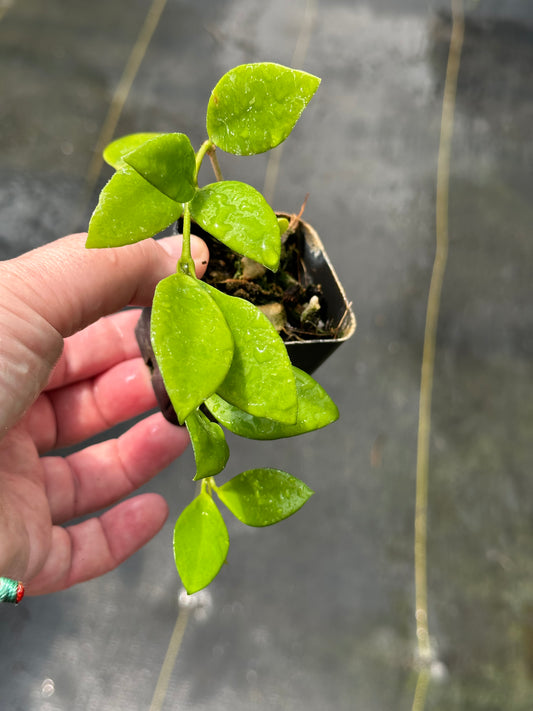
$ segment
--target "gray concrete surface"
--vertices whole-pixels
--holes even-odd
[[[273,205],[294,212],[310,192],[306,216],[318,229],[358,316],[358,332],[315,374],[341,407],[340,422],[302,440],[256,445],[233,437],[230,474],[264,462],[290,470],[314,488],[317,494],[297,516],[269,530],[249,530],[228,520],[231,542],[228,566],[191,612],[164,702],[151,709],[199,711],[392,711],[411,708],[414,685],[413,517],[418,390],[426,300],[435,239],[435,184],[442,95],[450,28],[450,10],[446,0],[325,0],[318,4],[303,67],[323,78],[322,86],[284,150]],[[438,336],[431,459],[429,542],[430,622],[440,661],[428,696],[428,710],[524,711],[533,707],[533,409],[532,210],[533,168],[533,8],[522,0],[466,2],[467,24],[459,81],[450,186],[450,250]],[[13,0],[0,5],[0,256],[6,258],[74,230],[84,229],[98,190],[109,174],[104,168],[95,186],[86,185],[92,154],[115,89],[150,4],[143,1]],[[66,592],[0,610],[0,708],[12,711],[148,711],[180,606],[180,587],[170,552],[172,520],[152,543],[114,573]],[[290,64],[311,3],[249,0],[169,0],[122,112],[117,135],[138,130],[182,130],[198,145],[203,138],[203,114],[212,85],[234,63],[267,59]],[[165,494],[175,517],[193,495],[190,452],[148,487]],[[223,170],[262,188],[267,158],[223,160]]]

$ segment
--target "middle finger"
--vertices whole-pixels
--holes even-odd
[[[40,453],[82,442],[90,437],[155,407],[157,403],[151,382],[149,370],[141,358],[134,358],[118,364],[98,376],[41,394],[36,402],[25,418],[25,424]]]

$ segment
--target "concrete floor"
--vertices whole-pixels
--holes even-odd
[[[231,542],[228,564],[211,589],[185,606],[173,564],[170,544],[173,519],[153,542],[114,573],[71,590],[0,610],[0,708],[15,711],[129,710],[248,711],[394,711],[411,708],[415,678],[413,550],[414,484],[420,369],[427,294],[435,242],[436,170],[443,88],[450,32],[450,10],[446,0],[330,0],[321,3],[244,0],[169,0],[121,112],[115,135],[141,130],[183,130],[197,147],[204,138],[203,118],[209,93],[219,77],[234,64],[265,59],[291,64],[296,49],[305,69],[322,77],[322,86],[283,151],[273,202],[276,209],[296,211],[309,191],[307,218],[317,227],[358,316],[358,331],[315,375],[341,407],[341,421],[301,440],[256,444],[232,438],[231,474],[268,460],[305,480],[317,493],[299,514],[273,529],[249,530],[228,520]],[[428,710],[521,711],[533,708],[533,328],[532,289],[533,91],[533,7],[522,0],[466,1],[467,25],[459,77],[450,181],[450,250],[439,323],[430,468],[429,565],[430,623],[440,661],[428,696]],[[98,192],[110,173],[91,162],[111,101],[150,5],[146,0],[0,1],[0,257],[7,258],[74,230],[84,229]],[[149,486],[165,495],[175,516],[193,496],[191,452]],[[262,188],[268,158],[222,160],[224,172]],[[155,689],[177,618],[184,634],[164,698]]]

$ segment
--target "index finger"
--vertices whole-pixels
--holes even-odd
[[[119,363],[139,356],[139,349],[135,335],[134,330],[141,313],[141,309],[130,309],[100,319],[86,328],[65,339],[63,351],[53,370],[45,390],[50,390],[93,377],[111,368]]]

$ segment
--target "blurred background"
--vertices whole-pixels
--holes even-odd
[[[99,190],[112,173],[98,158],[103,141],[134,131],[183,131],[197,148],[205,138],[204,117],[209,94],[219,77],[237,63],[268,60],[301,67],[323,78],[322,86],[277,157],[221,158],[223,173],[268,190],[275,209],[296,212],[309,192],[305,217],[317,228],[357,315],[358,331],[315,374],[340,407],[341,420],[324,430],[295,440],[258,444],[232,438],[229,475],[261,463],[286,469],[309,484],[317,493],[298,515],[270,529],[249,529],[227,518],[231,542],[228,563],[208,591],[187,599],[172,563],[171,536],[175,518],[193,496],[193,460],[190,451],[146,488],[164,494],[173,512],[164,530],[136,556],[107,576],[61,593],[0,608],[0,707],[12,711],[173,711],[348,711],[392,711],[411,708],[415,681],[413,533],[418,403],[426,302],[435,248],[436,177],[444,83],[452,24],[449,0],[269,0],[47,0],[0,0],[0,257],[6,259],[73,231],[85,230]],[[520,711],[533,708],[533,316],[532,301],[533,135],[533,5],[525,0],[464,0],[465,28],[456,99],[449,189],[449,257],[442,296],[436,355],[430,459],[428,556],[430,629],[437,655],[426,708],[477,711]]]

